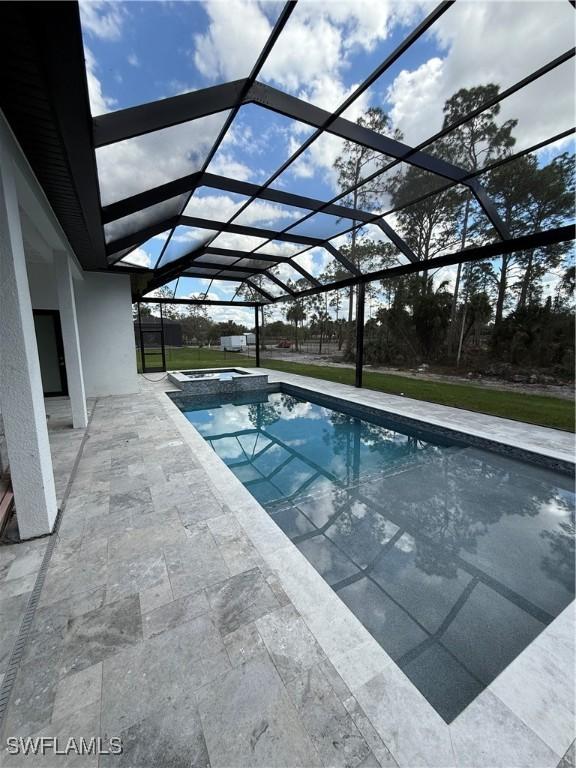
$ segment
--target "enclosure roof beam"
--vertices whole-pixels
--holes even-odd
[[[237,282],[242,279],[246,279],[258,275],[252,270],[242,270],[242,277],[216,274],[208,274],[201,268],[195,269],[191,268],[191,271],[178,276],[182,278],[195,278],[211,280],[217,280]],[[237,272],[241,270],[233,270]]]
[[[309,273],[305,268],[301,267],[298,263],[294,261],[290,261],[290,265],[297,271],[307,280],[315,286],[319,286],[322,284],[318,280]]]
[[[272,277],[271,273],[266,270],[278,264],[287,264],[297,271],[308,281],[314,285],[320,285],[319,281],[314,278],[311,274],[289,257],[278,257],[267,255],[263,255],[257,252],[208,247],[203,247],[179,260],[171,263],[156,271],[157,275],[161,273],[163,278],[162,284],[169,281],[182,271],[182,265],[184,262],[189,265],[193,263],[202,256],[212,254],[231,256],[237,256],[238,260],[247,259],[270,262],[270,267],[260,268],[236,267],[232,264],[227,266],[218,265],[223,269],[233,269],[237,271],[246,269],[253,274],[260,273]]]
[[[171,217],[163,221],[137,231],[131,234],[111,242],[106,245],[106,254],[113,255],[127,248],[136,247],[140,245],[152,237],[176,226],[179,222],[179,216]]]
[[[295,2],[287,2],[266,45],[248,78],[227,83],[115,112],[93,119],[94,146],[98,147],[227,109],[236,110],[240,104],[254,101],[250,89],[256,82],[257,76],[294,7]],[[418,39],[423,35],[452,4],[453,0],[441,2],[369,76],[342,105],[338,113],[342,113],[346,107],[375,81]],[[148,200],[159,202],[184,191],[177,181],[149,190]],[[106,221],[139,210],[137,196],[116,203],[117,209],[106,210]],[[190,176],[186,177],[189,191],[198,185]],[[357,220],[362,220],[361,216],[356,216]],[[335,116],[326,113],[331,119]]]
[[[346,257],[337,249],[333,245],[330,241],[325,241],[322,247],[326,249],[345,269],[353,274],[357,275],[361,274],[360,270]]]
[[[208,270],[225,272],[230,271],[245,273],[249,275],[262,274],[267,274],[263,268],[250,268],[241,266],[214,264],[206,263],[204,262],[200,264],[193,262],[187,269],[179,271],[178,276],[184,277],[189,276],[191,271]]]
[[[274,297],[263,289],[257,285],[251,282],[250,280],[246,279],[245,283],[262,295],[269,301],[272,302],[274,301]]]
[[[384,233],[388,238],[396,247],[409,261],[414,262],[418,261],[418,257],[407,244],[386,221],[382,217],[374,222]]]
[[[198,257],[203,254],[204,249],[202,245],[193,252],[185,256],[168,263],[160,268],[153,270],[151,279],[148,284],[148,290],[152,290],[161,287],[184,273],[186,269],[190,266],[194,259],[194,253]]]
[[[226,118],[200,169],[202,173],[206,172],[209,166],[227,135],[241,107],[245,100],[250,88],[256,80],[261,70],[296,6],[296,0],[287,0],[279,14],[272,29],[259,53],[247,79],[242,85],[236,101]],[[156,266],[161,262],[164,253],[174,233],[171,231],[164,245],[157,261]],[[182,215],[195,191],[194,187],[187,196],[185,202],[180,211]]]
[[[366,283],[404,276],[410,274],[432,270],[456,264],[494,258],[506,254],[550,246],[561,242],[565,242],[576,239],[576,225],[568,225],[514,238],[496,241],[482,246],[467,248],[454,253],[375,271],[303,291],[299,291],[295,294],[296,298],[302,297],[353,286],[361,282]],[[274,300],[281,301],[281,297]]]
[[[116,220],[137,212],[148,207],[188,192],[200,183],[203,174],[198,171],[181,178],[147,190],[103,207],[101,215],[103,224]]]
[[[341,218],[369,222],[373,217],[373,213],[341,205],[334,204],[330,205],[325,201],[271,188],[264,188],[255,184],[209,173],[205,173],[198,186],[204,186],[210,188],[258,198],[284,205],[315,211],[322,208],[325,213]]]
[[[244,285],[245,284],[245,280],[242,280],[239,284],[232,298],[232,301],[233,303],[236,298],[236,297]]]
[[[174,298],[175,299],[165,298],[143,297],[138,299],[139,303],[154,304],[199,305],[228,306],[236,306],[257,307],[261,306],[262,302],[215,300],[204,299]]]
[[[261,187],[255,184],[209,173],[196,172],[102,207],[102,220],[104,224],[137,212],[149,206],[159,203],[190,191],[195,188],[205,187],[247,196],[252,196],[269,201],[313,211],[321,210],[325,213],[341,218],[362,222],[369,222],[374,218],[372,213],[296,194],[274,189]]]
[[[183,272],[186,268],[203,256],[213,254],[234,257],[238,260],[245,258],[268,262],[273,266],[280,263],[289,263],[289,257],[284,257],[262,256],[254,252],[219,248],[207,247],[202,246],[180,258],[161,267],[152,273],[163,280],[160,284],[164,284]],[[242,267],[242,269],[248,269],[249,273],[254,273],[264,268],[251,269]],[[232,265],[218,265],[221,269],[232,268]],[[233,267],[238,271],[239,268]]]
[[[180,224],[201,229],[213,230],[288,242],[300,244],[307,246],[320,246],[324,242],[321,238],[316,238],[241,225],[220,222],[202,218],[186,216],[175,216],[108,243],[106,247],[106,252],[111,255],[131,246],[137,247],[151,237],[167,230]]]
[[[533,153],[545,147],[560,141],[576,133],[576,127],[572,127],[513,154],[504,157],[482,168],[467,174],[466,181],[473,180],[480,176],[489,174],[491,171],[515,161],[525,156]],[[387,215],[402,210],[407,207],[417,204],[439,193],[454,187],[455,183],[448,183],[440,188],[423,194],[409,202],[390,209],[383,215]],[[372,223],[377,223],[375,217]]]
[[[396,47],[368,76],[361,84],[354,89],[333,113],[322,112],[327,117],[317,128],[279,168],[261,185],[261,189],[269,188],[273,181],[301,155],[305,152],[308,147],[341,116],[354,101],[377,81],[413,44],[425,34],[428,30],[453,4],[456,0],[442,0]],[[257,83],[256,66],[250,75],[251,83],[247,93],[246,100],[254,100],[254,92],[249,93]],[[232,223],[256,197],[252,195],[232,216],[228,222]],[[271,108],[261,94],[261,107]],[[302,221],[314,214],[310,213],[300,221]],[[285,231],[295,227],[287,227]],[[207,171],[207,166],[202,169]]]
[[[384,155],[397,159],[410,158],[405,161],[421,169],[459,183],[465,176],[466,170],[435,156],[422,152],[415,152],[411,146],[341,117],[334,118],[330,112],[261,82],[256,82],[249,91],[248,100],[290,118],[321,129],[348,141],[376,151]]]
[[[93,118],[94,147],[98,148],[186,122],[232,109],[241,97],[247,82],[246,78],[199,90],[112,112]]]
[[[425,171],[457,183],[462,183],[471,186],[470,182],[466,182],[467,171],[438,157],[429,154],[341,117],[334,118],[329,112],[261,82],[256,82],[250,90],[249,95],[253,102],[285,116],[316,127],[358,145],[377,151],[398,161],[403,161]],[[493,205],[484,205],[488,198],[486,194],[480,194],[477,187],[473,191],[499,235],[504,238],[510,236]],[[366,182],[362,181],[355,186],[360,186]]]
[[[267,254],[261,254],[256,251],[245,251],[237,249],[229,249],[209,246],[204,249],[205,254],[210,254],[233,257],[254,259],[271,263],[276,264],[286,263],[290,261],[290,257],[286,256],[278,256]]]
[[[495,96],[479,105],[476,109],[469,112],[423,141],[410,151],[414,152],[424,149],[434,142],[440,139],[476,116],[502,101],[567,61],[576,54],[576,48],[571,48],[553,60]],[[362,184],[366,184],[387,172],[401,162],[409,162],[409,157],[397,159],[362,180]],[[468,172],[462,183],[467,184],[472,189],[474,185],[469,181],[507,161],[507,157],[496,163],[473,172]],[[552,140],[549,139],[535,145],[531,149],[512,155],[510,159],[532,152],[572,133],[571,130],[560,134]],[[421,196],[408,204],[415,204],[454,185],[459,182],[453,181],[442,188]],[[354,190],[354,187],[334,197],[328,204],[335,203]],[[491,214],[491,222],[498,222],[498,226],[502,231],[503,224],[492,207]],[[482,198],[486,203],[486,197]]]
[[[286,242],[291,242],[304,245],[315,246],[320,245],[324,242],[321,238],[317,238],[294,234],[268,229],[258,228],[249,226],[230,223],[226,223],[197,217],[185,216],[181,216],[178,222],[182,225],[243,235],[259,237]]]
[[[274,282],[288,294],[293,296],[295,292],[290,288],[282,281],[273,274],[269,272],[262,272],[266,277]]]

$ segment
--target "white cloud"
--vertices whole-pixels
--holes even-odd
[[[260,79],[325,109],[332,110],[341,104],[359,83],[345,85],[344,80],[356,52],[370,52],[387,37],[395,24],[412,21],[419,2],[390,2],[386,0],[300,0],[263,67]],[[202,73],[214,80],[227,80],[247,76],[256,52],[262,48],[271,30],[271,25],[264,11],[264,4],[239,0],[223,3],[218,0],[206,0],[204,7],[210,19],[209,31],[195,37],[195,63]],[[318,172],[333,189],[337,187],[332,164],[341,151],[342,142],[335,137],[323,136],[291,167],[290,174],[298,178],[312,178]],[[300,144],[309,128],[294,122],[289,131],[289,149],[291,154]],[[364,95],[345,113],[348,119],[355,120],[368,106]],[[239,19],[244,34],[237,35]],[[368,70],[360,73],[360,79],[369,74]]]
[[[265,238],[256,237],[245,235],[241,235],[228,232],[222,232],[211,243],[212,246],[234,250],[249,251],[261,245],[265,242]]]
[[[431,29],[442,55],[424,61],[412,70],[403,70],[389,88],[387,96],[394,121],[403,130],[407,143],[416,144],[441,128],[443,119],[442,110],[445,100],[459,89],[493,82],[502,85],[502,91],[574,45],[574,10],[562,0],[549,0],[545,2],[457,2]],[[518,117],[519,123],[514,133],[518,138],[515,150],[526,147],[570,126],[574,112],[574,70],[572,62],[568,63],[502,103],[499,121]]]
[[[279,264],[271,270],[276,277],[285,283],[294,282],[302,279],[302,275],[293,267],[289,263],[285,262]]]
[[[186,207],[184,212],[186,216],[199,217],[220,221],[227,221],[238,209],[241,205],[243,201],[237,202],[231,197],[225,194],[216,194],[196,193],[191,198]]]
[[[117,41],[121,39],[123,23],[126,13],[125,6],[115,2],[103,2],[99,0],[82,0],[79,4],[83,31],[94,37],[109,41]]]
[[[216,136],[228,114],[220,113],[186,123],[174,126],[98,149],[96,153],[102,200],[104,205],[200,170]]]
[[[343,82],[344,75],[349,69],[354,55],[358,52],[372,52],[376,46],[387,38],[393,26],[398,22],[406,23],[413,17],[417,4],[410,2],[401,3],[384,0],[341,0],[334,2],[327,0],[300,0],[278,40],[262,71],[262,78],[326,109],[335,109],[347,94]],[[359,73],[362,79],[370,73],[366,70]]]
[[[314,277],[320,275],[332,261],[333,257],[324,248],[316,247],[294,257],[293,260]]]
[[[242,181],[250,181],[253,177],[253,170],[248,166],[233,157],[232,154],[219,150],[214,157],[207,170],[210,173],[236,179]]]
[[[152,262],[151,257],[143,248],[139,247],[134,250],[127,255],[122,261],[125,262],[145,267],[152,267]]]
[[[255,200],[238,216],[235,222],[246,226],[253,225],[264,228],[281,229],[286,227],[293,221],[301,218],[302,213],[297,210],[291,210],[267,201]]]
[[[254,327],[254,311],[252,308],[211,306],[209,304],[206,308],[209,317],[215,322],[222,322],[231,321],[249,328]],[[208,293],[208,298],[215,300],[229,300],[238,287],[238,283],[226,281],[214,281],[212,285],[212,290]]]
[[[289,407],[280,402],[278,405],[279,414],[281,419],[285,421],[300,419],[304,418],[308,420],[318,420],[322,419],[322,415],[311,402],[305,402],[291,403]]]
[[[139,67],[140,65],[139,59],[135,53],[132,53],[128,55],[127,60],[130,65],[134,67]]]
[[[275,256],[289,257],[303,250],[305,246],[301,244],[297,244],[289,242],[277,241],[272,241],[267,243],[261,248],[259,249],[263,254]]]
[[[173,126],[97,149],[96,154],[102,204],[108,204],[200,170],[229,112],[222,112],[178,125]],[[85,47],[86,68],[91,111],[93,116],[110,112],[117,102],[104,94],[101,83],[96,74],[98,65],[91,51]]]
[[[443,84],[444,62],[441,58],[433,57],[413,70],[402,70],[388,90],[387,96],[388,100],[393,106],[390,115],[394,125],[401,126],[405,134],[411,130],[410,125],[417,124],[421,116],[421,112],[430,108],[440,111],[443,104],[442,96]],[[424,132],[432,133],[430,126],[425,125],[420,128]]]
[[[193,60],[198,70],[210,80],[231,80],[246,77],[270,33],[270,23],[256,3],[239,0],[228,0],[224,3],[217,0],[210,0],[203,5],[210,19],[208,30],[203,34],[194,35],[195,49],[193,53]],[[241,32],[238,26],[241,19]]]
[[[205,242],[213,235],[217,233],[213,230],[197,228],[187,228],[183,226],[178,226],[170,240],[171,243],[188,243],[192,245]]]
[[[335,192],[339,189],[337,181],[337,173],[334,167],[335,160],[342,154],[345,142],[339,137],[325,132],[315,140],[310,146],[289,168],[289,174],[295,178],[317,178],[326,184]],[[300,145],[299,141],[294,140],[292,147],[293,152]]]
[[[185,210],[185,215],[200,217],[213,220],[226,222],[237,212],[244,203],[244,199],[236,200],[225,193],[197,194],[192,197]],[[276,228],[286,226],[293,220],[299,217],[298,213],[266,201],[255,200],[235,219],[235,223],[247,226],[256,225],[260,227],[271,227]]]
[[[97,63],[90,49],[85,46],[84,51],[88,90],[91,112],[93,116],[95,116],[109,112],[113,109],[116,103],[115,99],[107,97],[103,94],[101,83],[95,73],[97,68]]]

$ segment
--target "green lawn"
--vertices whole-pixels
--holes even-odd
[[[365,368],[363,376],[363,386],[370,389],[432,402],[560,429],[573,432],[575,415],[574,402],[554,397],[526,394],[485,388],[472,384],[435,382],[394,375],[371,372]],[[225,353],[218,350],[198,349],[174,349],[166,352],[168,369],[183,369],[189,367],[218,367],[238,365],[254,366],[254,359],[234,353]],[[354,385],[354,369],[263,359],[262,364],[269,368],[350,385]]]
[[[165,347],[166,361],[167,370],[184,370],[188,368],[243,366],[254,366],[254,359],[242,354],[230,352],[223,352],[217,349],[177,347],[175,348]],[[139,350],[137,352],[137,359],[138,371],[141,372],[141,362]],[[155,356],[152,360],[157,360]]]

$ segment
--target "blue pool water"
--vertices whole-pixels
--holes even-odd
[[[451,721],[515,658],[574,597],[574,494],[571,480],[561,474],[381,420],[374,423],[282,393],[255,396],[252,402],[235,403],[216,401],[179,404],[185,415],[447,722]]]

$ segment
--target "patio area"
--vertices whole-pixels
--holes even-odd
[[[521,404],[473,382],[502,373],[513,382],[573,384],[575,275],[574,158],[574,2],[317,3],[241,1],[204,3],[0,2],[2,80],[0,84],[0,483],[0,766],[178,768],[575,768],[574,438],[569,403],[523,394]],[[417,371],[452,370],[467,378],[448,391],[424,394],[404,383],[372,379],[380,365]],[[351,369],[280,366],[266,353],[295,349],[304,341],[337,353]],[[192,401],[192,389],[218,398]]]
[[[141,377],[141,391],[137,396],[100,398],[93,403],[85,436],[64,426],[63,406],[51,446],[55,465],[61,468],[61,489],[83,442],[63,509],[35,614],[16,673],[5,716],[2,737],[17,736],[102,737],[123,739],[123,755],[100,755],[100,765],[167,766],[448,766],[557,767],[571,743],[573,716],[571,676],[574,661],[573,606],[566,610],[448,727],[347,608],[166,397],[164,382],[154,384]],[[496,422],[500,422],[500,439],[524,445],[527,426],[496,419],[471,424],[469,414],[427,404],[425,418],[454,427],[456,420],[494,439]],[[17,554],[3,571],[2,590],[22,579],[32,588],[48,539],[8,547]],[[331,384],[329,394],[367,399],[373,407],[414,414],[416,402]],[[569,436],[530,427],[542,453],[569,460]],[[73,756],[56,764],[98,764],[97,756]],[[30,758],[3,753],[2,766],[26,764]],[[327,383],[306,379],[306,387],[327,390]],[[33,764],[54,766],[50,753]],[[270,371],[270,378],[304,382]],[[570,753],[561,765],[570,766]]]

